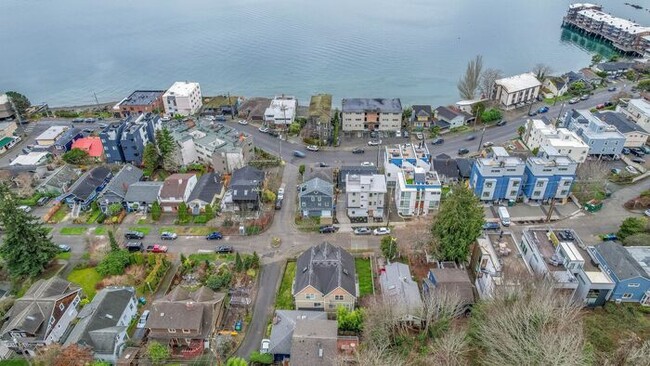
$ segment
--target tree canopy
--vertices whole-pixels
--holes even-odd
[[[640,217],[628,217],[622,222],[617,235],[620,239],[624,240],[627,237],[635,234],[642,233],[646,230],[647,222],[646,218]]]
[[[487,110],[486,110],[482,113],[481,114],[481,120],[484,122],[492,122],[500,120],[502,118],[502,114],[501,111],[495,108],[491,108]]]
[[[17,208],[17,202],[15,196],[4,183],[0,183],[0,221],[4,228],[3,242],[0,248],[0,253],[10,274],[15,277],[34,277],[41,273],[59,251],[52,241],[49,232],[38,218]]]
[[[380,248],[383,254],[386,259],[390,260],[394,259],[397,254],[397,242],[395,237],[389,236],[384,236],[381,240],[380,244]]]
[[[66,163],[74,165],[80,165],[84,164],[88,161],[89,155],[86,151],[78,148],[74,148],[63,154],[62,158]]]
[[[478,199],[470,189],[463,185],[457,185],[452,188],[452,191],[442,203],[438,214],[432,226],[432,233],[438,245],[437,251],[442,260],[450,260],[465,261],[469,254],[470,245],[477,239],[480,234],[484,220],[484,212]]]
[[[157,131],[156,134],[156,142],[161,162],[164,169],[168,171],[175,171],[178,167],[176,163],[176,158],[175,154],[177,149],[176,143],[171,133],[166,127],[162,129]]]
[[[156,341],[153,341],[148,344],[147,348],[146,353],[149,359],[155,364],[160,364],[171,356],[171,353],[168,347]]]
[[[17,113],[19,113],[21,117],[26,117],[26,111],[31,105],[31,103],[27,97],[20,93],[13,91],[9,91],[5,93],[11,100],[15,108]]]
[[[464,74],[458,82],[457,87],[461,98],[470,100],[475,98],[476,91],[479,87],[480,78],[482,73],[483,63],[481,54],[476,56],[476,57],[468,62],[466,70]]]

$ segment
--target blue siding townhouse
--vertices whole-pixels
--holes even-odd
[[[98,196],[104,189],[113,176],[111,170],[105,166],[98,166],[87,172],[75,182],[68,192],[59,197],[58,200],[66,203],[70,207],[74,209],[77,208],[84,211],[90,208],[92,202],[96,200]]]
[[[564,117],[564,126],[570,130],[575,132],[589,147],[589,155],[610,155],[608,156],[620,155],[625,144],[626,138],[617,128],[602,121],[591,113],[589,110],[576,110],[574,109],[567,112]]]
[[[487,201],[498,202],[504,200],[516,200],[522,191],[524,177],[525,165],[522,159],[510,156],[504,147],[493,147],[491,155],[485,158],[480,158],[475,161],[470,174],[470,185],[477,197],[482,201]]]
[[[156,131],[162,128],[162,123],[159,116],[151,114],[141,114],[133,122],[128,121],[123,129],[120,141],[120,145],[122,150],[123,162],[130,163],[138,166],[142,164],[143,155],[145,147],[149,142],[155,141],[155,135]]]
[[[650,305],[650,247],[624,247],[620,244],[609,240],[594,247],[587,248],[592,252],[604,271],[613,279],[616,285],[609,299],[613,301],[640,303],[646,305]]]
[[[57,138],[54,144],[54,149],[59,152],[64,153],[70,150],[74,141],[83,137],[82,131],[78,128],[73,127],[68,129],[62,134]]]
[[[103,147],[106,160],[107,163],[119,163],[124,162],[124,158],[121,146],[121,138],[125,125],[124,120],[119,122],[111,123],[99,134]]]
[[[566,155],[560,155],[554,147],[548,146],[542,146],[537,157],[529,157],[526,161],[523,193],[527,200],[542,202],[546,202],[552,199],[565,199],[569,196],[576,174],[578,163]]]

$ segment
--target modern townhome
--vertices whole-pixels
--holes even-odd
[[[77,315],[77,307],[81,300],[81,290],[78,286],[55,276],[47,280],[41,279],[34,283],[22,297],[17,299],[12,307],[4,317],[5,321],[0,332],[0,341],[2,345],[18,353],[24,351],[31,356],[35,354],[37,348],[59,342]]]
[[[595,116],[606,123],[616,128],[625,138],[624,148],[639,148],[646,145],[646,143],[650,134],[639,125],[627,119],[623,113],[608,111],[596,113]]]
[[[292,288],[296,309],[301,310],[318,310],[330,312],[335,312],[338,306],[343,306],[350,310],[355,308],[357,296],[357,283],[354,258],[344,250],[327,242],[323,242],[303,252],[297,259],[296,272]]]
[[[573,183],[575,179],[578,163],[574,161],[568,156],[560,155],[552,146],[542,146],[537,156],[528,157],[525,162],[524,183],[522,194],[525,196],[525,201],[542,202],[546,202],[553,199],[562,200],[566,200],[570,194]]]
[[[615,285],[611,278],[593,262],[584,244],[573,230],[563,229],[526,228],[523,232],[520,247],[523,256],[535,273],[553,281],[555,286],[560,292],[589,307],[602,306],[609,297]]]
[[[439,125],[442,127],[455,128],[463,126],[468,123],[472,121],[475,117],[454,107],[440,106],[435,109],[435,117],[438,121],[442,121],[447,124]]]
[[[46,130],[35,138],[36,144],[39,146],[48,147],[53,146],[58,139],[71,127],[67,126],[51,126]]]
[[[365,175],[347,174],[346,179],[346,204],[348,217],[353,219],[364,218],[366,222],[383,221],[384,216],[385,198],[387,191],[386,180],[385,176],[381,174]]]
[[[173,356],[185,358],[193,358],[203,353],[205,346],[211,342],[216,335],[217,326],[221,323],[224,313],[225,293],[217,293],[204,286],[192,291],[178,286],[165,296],[153,301],[149,318],[146,323],[146,327],[149,331],[149,339],[155,340],[171,348]]]
[[[128,212],[134,212],[134,211],[146,213],[150,210],[154,202],[157,202],[161,190],[164,183],[156,181],[141,181],[129,185],[127,192],[124,198]]]
[[[72,186],[68,192],[63,193],[58,199],[72,208],[73,216],[81,210],[85,211],[89,209],[91,204],[99,195],[113,177],[111,170],[105,166],[98,166],[83,174]]]
[[[54,149],[54,152],[63,153],[69,151],[72,147],[73,143],[77,140],[82,138],[83,136],[81,129],[76,128],[72,127],[63,132],[61,135],[57,137],[53,145]]]
[[[273,355],[275,362],[283,362],[291,357],[291,350],[293,334],[297,323],[309,320],[327,320],[327,313],[320,311],[283,310],[276,310],[271,323],[271,327],[269,353]]]
[[[64,347],[75,344],[88,347],[92,350],[94,359],[115,364],[123,351],[128,339],[127,330],[132,319],[136,317],[138,308],[134,287],[108,287],[99,291],[90,303],[84,306],[77,316],[78,320],[71,332],[65,340]]]
[[[281,95],[274,97],[269,106],[264,113],[264,119],[266,124],[270,126],[287,126],[294,122],[298,104],[297,99],[292,96]]]
[[[209,172],[202,175],[198,180],[188,199],[188,205],[193,215],[198,215],[205,210],[205,207],[209,204],[214,210],[216,202],[224,197],[225,190],[221,175],[213,172]]]
[[[342,113],[341,117],[342,123],[342,130],[346,132],[387,131],[396,131],[401,129],[402,115],[402,105],[399,98],[390,99],[380,98],[350,98],[342,100]]]
[[[411,126],[416,129],[425,128],[429,128],[433,121],[434,115],[432,111],[432,107],[429,105],[413,105],[412,108],[411,122]]]
[[[362,166],[359,165],[355,166],[342,166],[338,169],[337,182],[337,188],[345,193],[346,189],[347,176],[351,174],[354,175],[371,175],[378,174],[378,169],[375,165],[369,166]]]
[[[387,264],[379,268],[379,281],[384,302],[388,304],[399,318],[400,322],[405,322],[417,327],[421,325],[422,317],[423,303],[418,284],[412,278],[409,266],[403,263],[396,262]]]
[[[425,216],[430,212],[438,209],[440,205],[442,190],[442,185],[436,172],[419,167],[413,169],[407,168],[403,169],[397,173],[397,185],[396,183],[394,198],[398,214],[405,217],[420,216]]]
[[[466,312],[469,311],[475,302],[474,293],[474,289],[467,270],[459,266],[453,262],[439,262],[436,267],[429,270],[427,277],[423,279],[422,285],[423,289],[423,293],[425,297],[436,297],[435,291],[444,291],[448,293],[454,294],[459,297]]]
[[[165,91],[163,90],[136,90],[127,97],[122,100],[113,107],[113,113],[121,117],[127,117],[131,115],[136,115],[149,113],[153,113],[157,111],[163,111],[164,109],[162,98]]]
[[[120,157],[123,157],[123,162],[130,163],[138,166],[142,164],[145,148],[148,143],[155,143],[155,139],[156,131],[162,129],[162,120],[158,115],[148,114],[142,114],[142,115],[130,117],[123,122],[124,126],[121,133],[119,144],[121,151]]]
[[[121,168],[119,172],[115,174],[111,180],[98,196],[98,201],[101,211],[106,214],[110,205],[115,204],[119,204],[125,207],[125,199],[129,186],[139,181],[143,176],[143,172],[141,169],[137,168],[130,164],[126,164]]]
[[[567,79],[563,77],[555,76],[550,76],[545,79],[543,85],[541,92],[544,98],[550,98],[559,97],[565,94],[568,90],[569,85]]]
[[[523,188],[525,165],[523,161],[518,157],[510,156],[504,147],[492,147],[492,153],[484,158],[478,158],[473,165],[470,180],[470,185],[477,197],[482,201],[490,201],[494,202],[507,201],[515,201],[521,193]]]
[[[176,173],[166,178],[160,191],[158,199],[163,212],[176,212],[181,202],[187,203],[190,195],[197,183],[197,178],[195,174],[187,173],[189,174],[180,174]]]
[[[522,74],[496,80],[494,84],[494,88],[490,99],[497,101],[502,107],[508,110],[512,109],[534,102],[537,98],[541,89],[542,84],[532,72]]]
[[[308,114],[308,126],[310,135],[325,141],[329,140],[331,136],[332,124],[332,95],[328,94],[319,94],[311,96]]]
[[[531,151],[536,148],[540,149],[544,146],[549,146],[555,149],[561,155],[567,156],[578,163],[584,162],[589,154],[589,147],[576,133],[565,128],[557,128],[552,124],[546,124],[543,120],[537,119],[529,119],[526,124],[525,134],[521,138]]]
[[[104,155],[107,163],[121,163],[125,161],[121,145],[121,137],[126,124],[124,121],[109,123],[104,129],[100,131],[99,135],[104,151]]]
[[[299,208],[303,217],[324,217],[328,218],[333,216],[334,198],[334,193],[333,184],[318,177],[315,177],[298,186],[298,192]]]
[[[618,131],[616,127],[607,124],[596,117],[588,110],[578,110],[572,109],[565,114],[563,123],[565,127],[575,132],[589,147],[589,155],[606,156],[620,156],[626,140],[625,136]]]
[[[606,241],[588,249],[606,274],[612,279],[615,285],[608,299],[617,303],[624,302],[640,303],[644,305],[650,305],[650,267],[648,258],[650,258],[650,251],[649,247],[624,247],[620,243],[612,241]]]
[[[416,167],[421,168],[426,171],[431,171],[432,157],[425,142],[415,143],[397,144],[384,147],[384,168],[388,187],[396,187],[398,179],[398,173],[404,170],[413,171]]]
[[[75,140],[72,145],[70,149],[79,149],[85,151],[89,157],[94,158],[96,161],[101,160],[104,152],[102,143],[100,138],[96,136],[88,136]]]
[[[176,82],[162,95],[163,104],[165,113],[169,116],[179,115],[186,116],[193,115],[199,112],[202,106],[202,97],[200,85],[196,82],[180,81],[182,82]]]
[[[240,103],[240,96],[220,95],[216,96],[203,97],[203,105],[201,111],[201,115],[215,116],[220,115],[228,115],[235,116],[238,114]]]
[[[254,154],[254,145],[252,136],[220,123],[216,124],[203,121],[197,121],[192,128],[184,124],[176,124],[170,127],[173,136],[179,146],[180,161],[184,165],[201,162],[211,165],[214,171],[224,174],[230,174],[235,170],[246,166]]]
[[[331,365],[338,357],[337,340],[338,342],[338,326],[336,320],[319,320],[313,319],[298,322],[293,333],[291,351],[291,364],[296,365],[327,366]]]
[[[481,299],[489,299],[493,297],[496,292],[506,292],[519,286],[521,281],[530,278],[533,272],[528,264],[523,258],[523,254],[513,235],[507,232],[502,235],[499,233],[488,233],[477,239],[477,244],[474,248],[472,253],[469,267],[473,270],[474,285]]]
[[[47,177],[37,186],[36,191],[43,193],[51,193],[61,195],[69,190],[73,183],[78,179],[81,174],[80,170],[66,164],[60,167]]]
[[[616,106],[616,112],[621,112],[641,127],[645,132],[650,132],[650,103],[644,99],[630,99],[625,107],[620,104]]]
[[[244,213],[255,212],[259,209],[261,196],[261,192],[265,179],[265,175],[263,171],[249,166],[245,166],[234,171],[231,178],[229,188],[222,201],[222,209],[228,211],[236,211]]]

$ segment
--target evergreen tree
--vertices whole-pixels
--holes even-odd
[[[189,222],[189,214],[187,205],[183,202],[181,202],[178,206],[178,212],[177,210],[178,216],[178,220],[179,224],[184,224],[188,222]]]
[[[150,210],[151,216],[153,221],[158,221],[160,218],[162,211],[160,204],[156,201],[154,201]]]
[[[204,214],[208,221],[214,218],[214,213],[211,204],[207,204],[205,207],[205,209]]]
[[[5,93],[11,100],[16,110],[15,112],[19,113],[22,118],[26,118],[26,111],[31,105],[31,104],[28,98],[22,94],[14,91],[9,91]]]
[[[21,277],[26,276],[33,277],[41,273],[58,252],[58,248],[53,244],[48,231],[39,219],[17,208],[16,197],[5,184],[0,183],[0,221],[4,229],[3,241],[0,247],[0,253],[10,274],[15,277]]]
[[[143,155],[143,162],[144,172],[146,176],[151,176],[156,169],[160,164],[160,156],[157,149],[153,143],[148,143],[145,148]]]
[[[256,269],[259,268],[260,263],[260,259],[259,256],[256,251],[254,251],[252,257],[252,263],[251,261],[252,268]]]
[[[176,143],[171,133],[166,127],[162,129],[157,131],[156,136],[156,141],[159,153],[163,168],[168,171],[175,171],[177,168],[175,152],[176,154]]]
[[[240,252],[237,252],[235,258],[235,271],[240,272],[242,271],[244,267],[243,262],[239,253]]]
[[[120,249],[118,244],[113,230],[108,230],[108,235],[111,251],[117,251]]]

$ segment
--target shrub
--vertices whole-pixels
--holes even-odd
[[[276,197],[275,193],[268,189],[264,189],[262,193],[262,201],[266,203],[275,202],[276,198]]]
[[[123,274],[125,269],[130,263],[131,258],[130,254],[127,250],[122,249],[115,251],[109,252],[101,261],[96,268],[97,272],[103,276],[116,275]]]
[[[162,212],[162,210],[158,202],[156,200],[152,205],[150,212],[151,214],[152,220],[157,221],[159,220]]]
[[[494,108],[490,108],[490,109],[484,111],[481,115],[481,119],[482,121],[487,123],[496,121],[501,119],[502,118],[502,114],[499,110]]]
[[[246,226],[246,235],[256,235],[260,233],[261,229],[259,226],[256,225]]]
[[[258,351],[255,351],[250,354],[249,361],[252,363],[267,365],[273,364],[273,355],[269,353],[267,353],[263,354]]]
[[[224,271],[218,274],[209,276],[207,280],[205,285],[211,289],[217,291],[225,287],[229,286],[230,282],[232,278],[232,274],[228,271]]]

